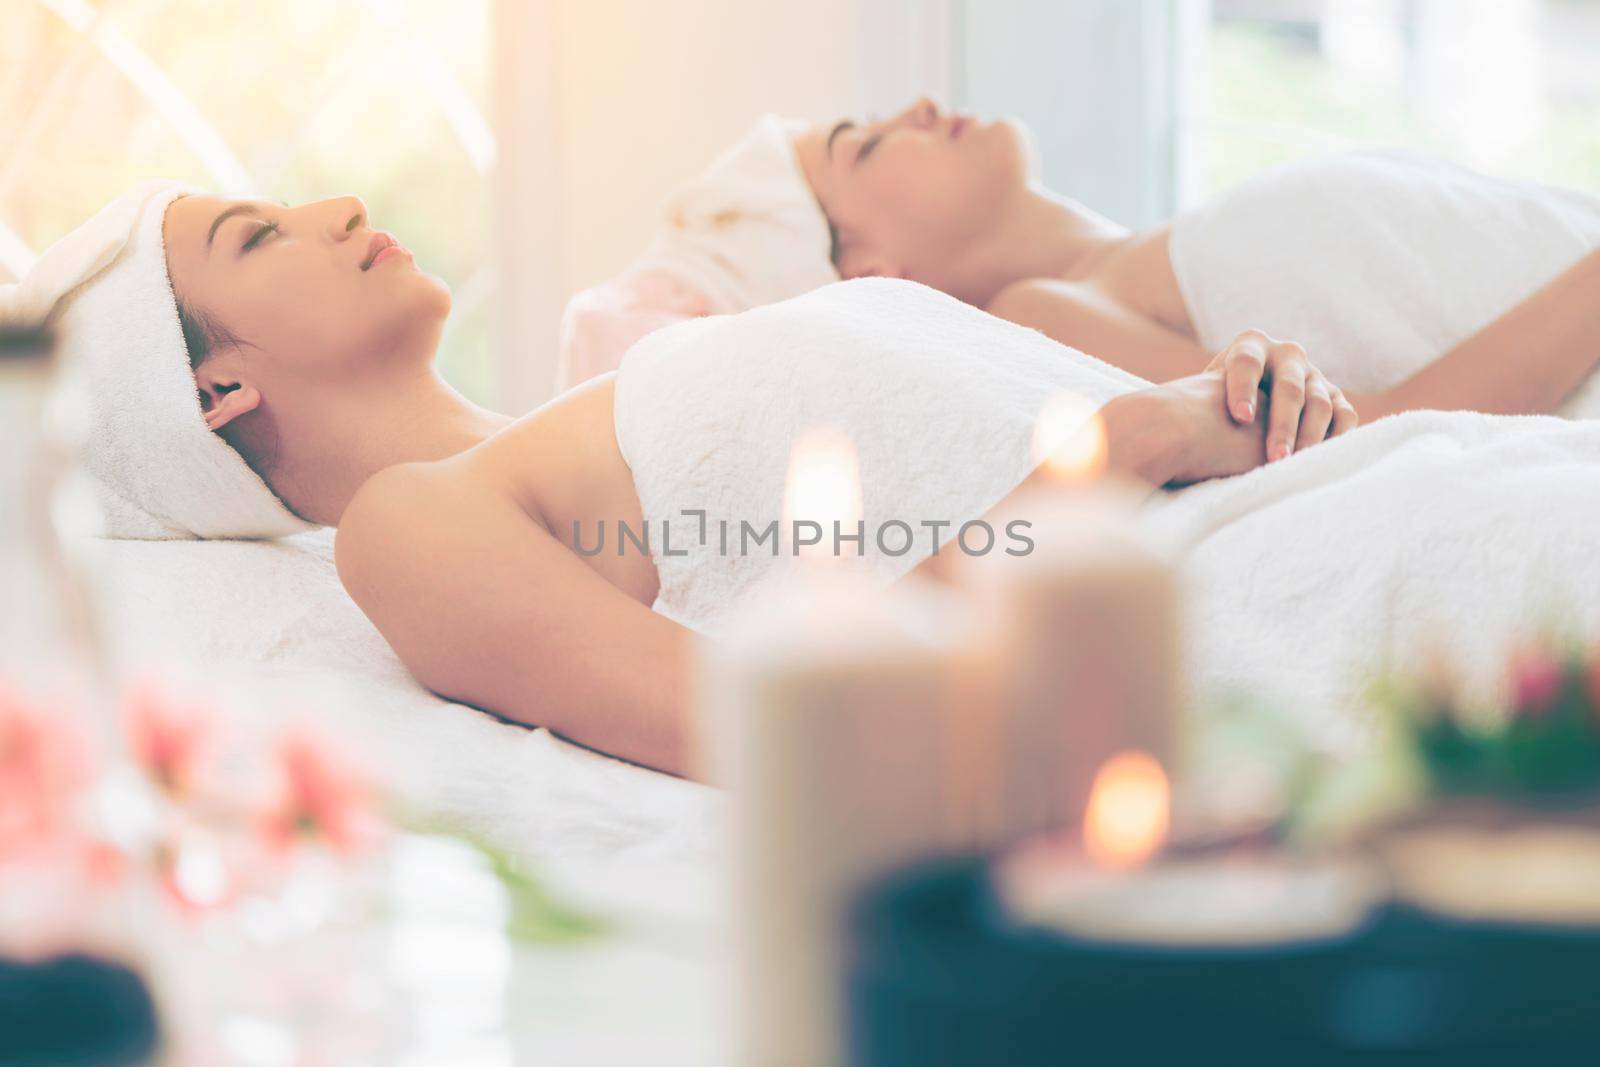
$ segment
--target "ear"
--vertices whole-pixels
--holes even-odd
[[[204,420],[210,430],[217,431],[235,419],[254,410],[260,405],[261,395],[255,386],[241,380],[222,367],[213,366],[213,361],[206,361],[195,373]]]

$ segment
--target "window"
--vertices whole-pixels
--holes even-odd
[[[1526,177],[1600,192],[1600,1],[1595,0],[1213,0],[1200,48],[1206,70],[1198,97],[1180,101],[1177,131],[1190,172],[1179,184],[1189,202],[1265,167],[1313,154],[1365,145],[1404,145],[1498,174]]]
[[[362,195],[377,226],[400,234],[423,267],[451,284],[455,307],[440,352],[440,369],[459,388],[480,402],[492,402],[496,382],[490,335],[494,292],[490,179],[497,144],[485,117],[490,86],[490,0],[282,0],[246,5],[186,0],[5,0],[0,9],[0,201],[0,281],[18,277],[37,252],[138,179],[175,177],[226,194],[262,193],[294,203],[345,193]]]

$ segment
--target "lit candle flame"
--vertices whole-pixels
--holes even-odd
[[[1084,819],[1084,847],[1091,860],[1103,868],[1126,869],[1140,866],[1159,850],[1167,837],[1170,818],[1170,788],[1166,774],[1156,760],[1143,752],[1129,751],[1115,756],[1102,765],[1093,782]]]
[[[1107,445],[1105,425],[1095,406],[1072,394],[1062,393],[1050,398],[1045,404],[1035,425],[1032,443],[1033,462],[1054,478],[1064,481],[1086,480],[1101,474],[1106,467]]]
[[[842,531],[852,534],[863,515],[862,491],[857,455],[853,442],[847,434],[835,428],[820,427],[808,430],[800,435],[792,448],[787,477],[784,507],[784,529],[792,533],[796,521],[816,522],[824,533],[819,544],[800,547],[801,554],[811,556],[832,555],[834,522],[838,522]]]

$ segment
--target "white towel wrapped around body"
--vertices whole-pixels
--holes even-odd
[[[1417,412],[1391,418],[1249,474],[1153,498],[1151,511],[1188,540],[1193,618],[1188,655],[1202,699],[1242,689],[1326,724],[1359,707],[1373,671],[1429,644],[1456,655],[1478,693],[1497,683],[1501,652],[1547,623],[1600,634],[1600,558],[1592,534],[1600,514],[1600,422]],[[868,530],[888,518],[962,520],[980,516],[1024,478],[1030,467],[1028,438],[1044,398],[1066,389],[1098,403],[1145,383],[1104,363],[910,282],[858,279],[734,317],[703,319],[662,330],[631,349],[616,382],[616,431],[649,523],[674,523],[674,557],[652,543],[661,581],[657,611],[714,635],[733,608],[785,563],[764,552],[723,557],[714,531],[705,546],[679,541],[683,508],[758,523],[779,516],[789,448],[801,429],[824,423],[849,433],[859,449]],[[924,539],[906,556],[886,559],[868,542],[872,573],[886,584],[910,570],[932,546]]]
[[[710,317],[674,325],[642,339],[627,353],[616,379],[615,421],[619,448],[633,472],[643,514],[652,527],[671,521],[674,556],[663,554],[659,536],[652,546],[661,581],[656,609],[690,626],[713,631],[721,614],[778,563],[767,548],[723,553],[719,521],[728,521],[735,547],[744,521],[759,531],[782,514],[784,482],[792,444],[803,431],[818,427],[840,428],[854,440],[861,469],[868,566],[888,580],[907,572],[932,550],[935,531],[922,521],[954,523],[981,516],[1030,472],[1032,431],[1046,399],[1068,391],[1095,405],[1147,384],[1132,375],[916,283],[873,278],[835,283],[796,298],[731,316]],[[917,535],[915,550],[898,557],[880,551],[874,534],[889,520],[906,521]],[[698,520],[682,513],[704,509],[710,536],[698,544]],[[891,553],[905,540],[897,530],[884,535]],[[937,533],[942,541],[956,532],[948,525]]]
[[[1170,260],[1200,342],[1208,350],[1219,350],[1241,331],[1253,327],[1301,344],[1330,379],[1354,393],[1378,391],[1398,383],[1531,295],[1600,244],[1600,197],[1532,182],[1495,178],[1424,156],[1398,151],[1367,151],[1338,155],[1280,167],[1252,177],[1171,223]],[[1592,376],[1562,408],[1571,417],[1600,417],[1600,377]]]
[[[1556,635],[1593,641],[1600,633],[1600,555],[1593,535],[1600,518],[1600,421],[1415,411],[1386,419],[1247,474],[1156,498],[1164,518],[1185,528],[1192,548],[1186,564],[1192,615],[1186,652],[1195,671],[1196,692],[1209,699],[1241,693],[1294,713],[1310,728],[1359,726],[1375,671],[1418,671],[1438,659],[1459,671],[1463,695],[1472,700],[1503,699],[1507,657],[1519,644]]]

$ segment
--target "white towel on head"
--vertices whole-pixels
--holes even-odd
[[[667,227],[632,270],[642,272],[661,271],[680,279],[709,297],[716,313],[732,313],[784,300],[838,280],[830,257],[831,243],[828,223],[801,170],[791,139],[805,124],[769,115],[761,119],[750,133],[711,164],[705,173],[675,193],[666,206]]]
[[[139,184],[50,247],[20,284],[0,292],[0,317],[16,321],[50,320],[57,338],[63,372],[89,395],[90,423],[83,461],[98,483],[105,535],[118,538],[165,539],[273,537],[315,528],[291,513],[236,451],[205,426],[166,264],[162,221],[170,203],[193,190],[172,182],[155,181]]]

